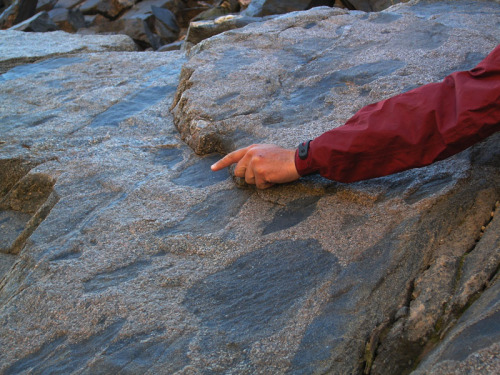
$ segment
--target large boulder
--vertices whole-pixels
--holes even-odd
[[[482,23],[484,13],[498,14],[499,8],[496,2],[473,3],[453,1],[454,10],[447,2],[413,2],[411,6],[399,5],[379,13],[352,13],[338,9],[318,8],[308,12],[281,16],[262,24],[255,24],[203,41],[192,49],[190,61],[184,66],[173,109],[175,122],[184,140],[200,155],[215,152],[225,153],[254,142],[270,142],[293,148],[303,140],[312,138],[333,127],[341,125],[362,106],[429,82],[439,81],[452,71],[472,68],[498,44],[500,34],[493,24]],[[437,337],[449,328],[447,324],[461,308],[442,309],[453,302],[454,275],[459,272],[466,247],[472,246],[477,235],[471,233],[469,243],[442,246],[440,255],[423,255],[430,270],[407,280],[410,298],[385,320],[381,320],[371,334],[366,351],[366,366],[374,373],[402,373],[415,364],[419,353],[426,352]],[[347,353],[333,343],[333,338],[322,338],[321,330],[328,331],[327,316],[306,342],[312,352],[324,345],[341,353]],[[498,262],[493,265],[468,292],[465,301],[484,286]],[[468,9],[466,17],[458,21],[460,9]],[[303,363],[310,372],[314,372],[315,366]],[[454,236],[465,233],[462,226]],[[486,220],[484,216],[475,220],[482,223]],[[353,368],[342,368],[348,373]],[[340,357],[328,357],[333,361]]]
[[[442,2],[416,2],[413,6],[397,5],[386,11],[374,13],[352,12],[343,9],[322,7],[303,12],[281,15],[265,23],[255,23],[203,41],[191,50],[192,58],[184,67],[173,110],[175,121],[183,138],[197,153],[226,152],[250,142],[266,139],[290,147],[342,124],[363,106],[426,83],[443,79],[446,74],[461,68],[470,68],[495,47],[498,34],[497,28],[493,27],[495,16],[481,22],[484,7],[495,14],[499,6],[496,2],[466,3],[472,7],[458,26],[453,8]],[[444,57],[435,58],[434,53]]]
[[[495,2],[454,1],[450,3],[416,1],[375,14],[321,8],[284,16],[213,37],[196,45],[188,62],[180,52],[107,52],[104,41],[89,54],[81,45],[90,38],[62,33],[36,34],[3,32],[0,57],[12,67],[0,76],[0,339],[0,373],[144,373],[175,374],[206,373],[373,373],[394,374],[409,373],[423,357],[416,373],[462,369],[463,374],[476,368],[494,369],[498,362],[498,333],[494,326],[498,311],[498,202],[500,195],[500,158],[497,135],[452,158],[421,169],[353,184],[341,184],[312,176],[263,191],[235,185],[228,171],[209,172],[218,154],[198,155],[183,141],[174,124],[174,118],[188,143],[199,152],[228,151],[253,139],[290,146],[340,124],[362,105],[437,79],[454,70],[471,68],[499,43],[500,36],[495,24],[500,6]],[[47,39],[33,39],[51,34],[55,38],[51,49],[42,54]],[[28,51],[42,61],[25,64]],[[72,49],[63,43],[62,34],[74,43]]]

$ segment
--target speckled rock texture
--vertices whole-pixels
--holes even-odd
[[[0,30],[0,73],[4,73],[6,70],[21,64],[68,54],[82,52],[128,51],[136,51],[137,47],[131,38],[125,35],[85,35],[71,34],[61,31],[56,31],[48,33],[35,33],[10,30]]]
[[[341,124],[361,106],[416,86],[441,79],[450,71],[471,68],[500,42],[498,2],[441,2],[411,1],[374,14],[325,8],[293,13],[211,38],[194,47],[191,54],[118,51],[90,52],[82,46],[58,52],[41,52],[27,65],[23,48],[11,47],[9,61],[18,65],[0,75],[0,369],[1,374],[77,373],[82,374],[374,374],[495,373],[499,367],[499,266],[500,134],[453,157],[428,167],[352,184],[341,184],[314,176],[263,191],[236,185],[228,171],[210,172],[209,167],[223,153],[255,140],[290,146]]]

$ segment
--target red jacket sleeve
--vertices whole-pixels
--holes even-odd
[[[296,152],[295,163],[300,176],[318,172],[326,178],[343,182],[352,182],[387,175],[412,168],[424,166],[453,155],[467,148],[500,130],[500,44],[473,70],[453,73],[439,83],[432,83],[365,107],[360,110],[342,126],[331,130],[311,141],[307,158],[302,161]]]

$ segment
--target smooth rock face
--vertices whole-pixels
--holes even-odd
[[[190,45],[195,45],[203,40],[226,31],[243,27],[251,23],[264,21],[265,17],[247,17],[240,15],[229,15],[220,17],[214,20],[208,20],[193,22],[191,22],[186,36],[186,42]]]
[[[19,31],[7,30],[5,31],[0,31],[0,37],[2,42],[0,45],[0,72],[3,73],[8,69],[20,64],[27,62],[31,62],[52,56],[54,57],[63,54],[76,53],[83,50],[89,52],[114,51],[135,51],[137,48],[135,44],[128,36],[122,35],[95,35],[89,36],[69,34],[61,31],[57,31],[49,33],[27,33]],[[6,76],[2,76],[4,80]]]
[[[62,43],[62,33],[50,33],[60,48],[24,50],[25,33],[2,32],[2,58],[11,64],[0,79],[0,373],[140,373],[167,374],[228,373],[301,374],[320,373],[389,374],[450,372],[460,374],[476,371],[497,372],[500,342],[496,325],[499,310],[498,271],[500,172],[499,134],[448,160],[423,168],[354,184],[341,184],[312,176],[264,191],[236,186],[227,171],[211,173],[208,166],[220,157],[213,150],[228,151],[253,139],[290,146],[340,124],[363,105],[442,77],[452,70],[471,68],[500,42],[500,32],[492,26],[500,10],[497,2],[451,2],[413,2],[376,14],[321,8],[289,15],[218,36],[197,45],[189,62],[181,52],[109,52],[115,38],[83,48],[84,37]],[[193,128],[182,135],[202,156],[196,154],[182,139],[173,121]],[[201,129],[211,142],[198,142]],[[26,64],[28,57],[42,61]]]

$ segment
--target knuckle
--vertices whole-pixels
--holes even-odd
[[[265,175],[266,173],[266,169],[263,165],[259,164],[256,164],[254,168],[255,173],[261,176]]]

